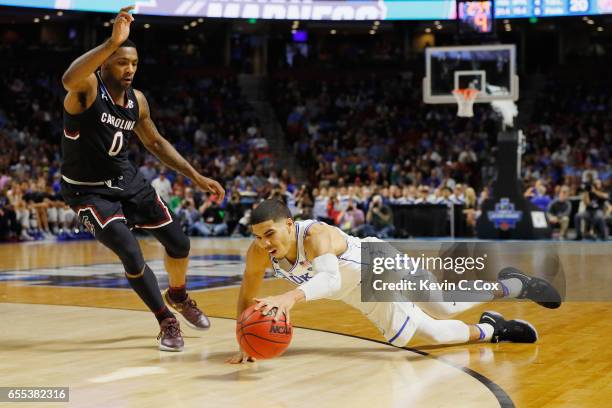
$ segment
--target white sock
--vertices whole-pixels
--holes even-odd
[[[504,290],[504,297],[514,298],[518,297],[521,292],[523,288],[523,284],[521,280],[517,278],[510,278],[508,279],[500,280]]]
[[[478,340],[478,341],[482,342],[486,342],[490,341],[493,335],[494,331],[494,329],[492,325],[487,323],[482,323],[474,325],[478,328],[480,332],[480,336]]]

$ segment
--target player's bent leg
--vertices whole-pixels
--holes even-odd
[[[175,259],[187,258],[190,251],[190,241],[187,235],[183,231],[177,221],[173,217],[173,221],[168,225],[158,228],[148,230],[164,247],[168,255]]]
[[[358,287],[341,300],[360,310],[381,332],[388,342],[395,346],[402,347],[406,345],[414,338],[420,339],[431,345],[454,344],[460,344],[472,342],[494,342],[505,341],[531,343],[537,341],[537,332],[529,323],[518,320],[507,321],[494,312],[486,312],[481,318],[479,324],[471,325],[459,320],[437,320],[428,315],[418,306],[411,302],[361,302],[360,288]]]
[[[491,342],[495,343],[505,341],[520,343],[533,343],[537,341],[538,337],[537,332],[533,326],[527,322],[520,320],[506,320],[499,314],[495,312],[484,312],[478,324],[474,325],[469,325],[459,320],[436,320],[427,315],[421,316],[419,325],[416,330],[415,337],[425,340],[429,344],[436,345],[441,344],[451,345],[472,342]]]
[[[171,223],[163,227],[148,230],[165,248],[165,254],[164,261],[169,281],[170,293],[175,301],[182,301],[187,297],[185,285],[186,283],[186,276],[188,265],[188,257],[190,250],[190,243],[189,239],[180,227],[179,223],[174,219]]]
[[[127,226],[123,221],[117,220],[96,231],[96,238],[118,256],[123,264],[126,276],[130,285],[148,307],[155,315],[160,325],[160,333],[158,337],[160,341],[159,349],[165,351],[182,351],[184,344],[179,324],[165,304],[162,298],[157,280],[153,272],[145,262],[139,244]]]
[[[197,307],[197,303],[188,296],[186,289],[186,275],[189,261],[188,257],[190,249],[190,242],[187,236],[182,230],[178,222],[175,220],[171,223],[163,227],[149,230],[160,242],[165,247],[166,251],[164,258],[165,267],[169,277],[169,288],[164,293],[163,297],[167,304],[174,310],[183,316],[188,326],[197,330],[207,330],[210,326],[210,321],[206,315]]]
[[[128,227],[123,221],[118,220],[110,223],[103,228],[101,228],[95,233],[96,239],[113,251],[120,259],[124,266],[126,273],[133,276],[141,274],[144,267],[145,263],[139,244]]]
[[[429,316],[415,304],[410,302],[393,302],[381,303],[362,303],[358,306],[354,305],[364,313],[379,329],[390,344],[400,347],[406,346],[414,337],[432,345],[445,344],[462,344],[479,338],[479,333],[477,329],[470,330],[470,326],[460,320],[437,320]],[[491,335],[494,329],[490,328]]]

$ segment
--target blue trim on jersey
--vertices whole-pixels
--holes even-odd
[[[389,343],[392,343],[397,339],[404,329],[410,318],[410,316],[408,316],[403,324],[399,330],[396,335],[389,340]]]
[[[315,221],[313,222],[309,225],[308,225],[304,231],[304,238],[307,235],[308,231],[312,225],[317,224],[322,222],[319,221]]]
[[[294,263],[291,268],[286,272],[289,273],[299,264],[300,255],[299,246],[299,226],[297,222],[295,224],[296,228],[297,248],[297,252],[296,259]]]
[[[304,239],[305,239],[308,232],[308,231],[312,225],[319,223],[321,223],[320,221],[316,221],[314,222],[313,222],[309,225],[308,225],[304,231]],[[302,245],[304,254],[305,256],[305,260],[308,261],[305,249],[303,245]],[[299,242],[299,237],[298,239],[298,244]],[[299,247],[298,250],[299,252]]]

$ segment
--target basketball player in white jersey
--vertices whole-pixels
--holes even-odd
[[[347,235],[338,228],[312,220],[294,221],[287,207],[277,200],[265,200],[253,211],[251,223],[255,240],[248,249],[244,276],[240,292],[237,309],[237,317],[255,301],[259,310],[265,314],[276,308],[275,319],[281,318],[283,312],[290,323],[290,310],[296,303],[324,298],[340,300],[359,310],[377,326],[389,343],[396,346],[405,346],[413,337],[421,338],[431,344],[455,344],[479,341],[499,342],[504,341],[531,343],[537,341],[537,331],[529,323],[517,320],[505,320],[499,313],[487,312],[482,314],[479,324],[470,325],[458,320],[438,320],[432,316],[443,318],[449,317],[477,304],[442,302],[416,303],[410,302],[361,302],[361,242],[383,242],[375,238],[361,239]],[[493,293],[491,297],[529,298],[548,308],[560,307],[560,295],[557,302],[539,302],[536,297],[544,291],[558,293],[548,282],[538,278],[532,278],[510,267],[499,275],[503,290]],[[263,298],[255,298],[267,268],[273,268],[277,274],[297,285],[297,288],[280,295]],[[255,360],[256,356],[250,356],[242,350],[227,362],[238,363]]]

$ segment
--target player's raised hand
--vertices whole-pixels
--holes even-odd
[[[219,203],[223,202],[225,195],[225,191],[221,184],[214,180],[203,176],[194,179],[195,184],[202,190],[211,192],[213,194],[218,196],[217,200]]]
[[[248,362],[255,362],[256,360],[255,358],[249,355],[242,350],[240,350],[240,351],[230,358],[226,360],[226,363],[233,364],[242,364]]]
[[[122,8],[118,14],[115,18],[115,20],[111,37],[111,41],[117,46],[121,44],[128,39],[130,31],[130,25],[134,20],[133,16],[129,12],[134,9],[134,5]]]

